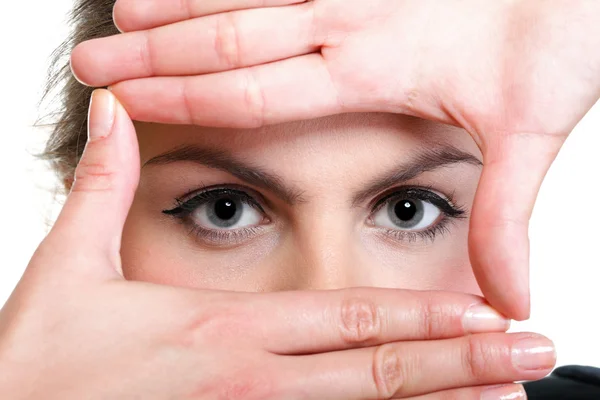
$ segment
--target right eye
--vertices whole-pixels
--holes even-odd
[[[437,222],[442,214],[441,210],[432,203],[415,197],[406,196],[388,200],[374,216],[373,220],[376,225],[399,230],[412,230],[416,231],[428,229]]]
[[[244,191],[227,188],[219,188],[210,190],[205,190],[186,200],[177,200],[178,206],[170,210],[163,211],[163,213],[179,218],[191,226],[199,235],[207,236],[216,234],[241,233],[259,225],[265,221],[266,217],[264,210],[256,200]]]
[[[209,200],[199,205],[189,216],[194,223],[205,229],[212,230],[223,230],[243,228],[258,225],[264,218],[261,212],[238,196],[230,194],[222,194],[212,200]]]

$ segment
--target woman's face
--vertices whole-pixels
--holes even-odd
[[[409,117],[390,114],[350,114],[249,130],[225,129],[137,123],[142,165],[140,184],[124,232],[122,253],[125,277],[129,279],[200,288],[248,291],[271,291],[305,289],[329,289],[360,286],[388,287],[429,290],[453,290],[480,294],[469,264],[467,248],[468,219],[480,172],[480,152],[470,137],[464,130]]]

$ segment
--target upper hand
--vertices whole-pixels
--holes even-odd
[[[71,65],[79,80],[93,86],[112,85],[112,89],[135,120],[167,123],[250,127],[296,119],[307,119],[341,112],[376,111],[404,113],[461,126],[470,133],[484,154],[484,168],[473,208],[469,241],[472,266],[483,292],[492,305],[510,317],[523,320],[529,316],[528,249],[528,223],[541,181],[569,132],[600,96],[600,2],[595,0],[505,1],[325,0],[217,1],[117,0],[114,19],[125,34],[86,42],[74,49]],[[262,5],[282,7],[254,8]]]

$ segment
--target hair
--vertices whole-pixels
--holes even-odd
[[[94,88],[83,85],[72,74],[70,66],[70,55],[73,49],[77,44],[92,39],[115,35],[119,33],[113,21],[112,12],[116,0],[75,0],[74,7],[69,14],[68,18],[71,31],[68,37],[52,54],[51,60],[46,83],[40,103],[50,99],[54,107],[58,104],[58,109],[50,115],[50,120],[44,119],[43,125],[51,127],[50,136],[40,157],[48,161],[62,183],[63,188],[68,191],[73,181],[74,172],[83,152],[87,139],[87,120],[91,94]]]

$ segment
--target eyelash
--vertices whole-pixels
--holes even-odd
[[[449,233],[449,225],[459,219],[463,219],[467,217],[464,207],[456,205],[453,194],[445,198],[435,193],[435,189],[430,186],[425,186],[417,187],[413,186],[411,187],[397,187],[389,190],[373,202],[372,202],[370,215],[372,216],[382,208],[394,200],[399,200],[405,198],[415,198],[424,201],[428,201],[440,209],[442,217],[439,221],[430,227],[422,231],[411,231],[380,227],[376,228],[385,232],[386,236],[396,240],[411,243],[416,242],[420,240],[433,242],[437,236]]]
[[[177,219],[191,229],[189,233],[210,243],[219,244],[225,242],[229,245],[244,241],[261,230],[261,226],[248,227],[232,230],[213,230],[204,228],[191,221],[190,216],[197,208],[208,202],[216,200],[225,195],[234,196],[241,201],[253,207],[266,216],[264,208],[257,199],[262,197],[250,189],[242,187],[238,188],[230,186],[226,187],[220,186],[213,186],[189,192],[180,198],[176,199],[176,206],[169,210],[164,210],[163,213]],[[380,227],[389,238],[410,243],[420,240],[430,240],[432,243],[439,234],[449,233],[449,224],[458,219],[466,218],[466,211],[455,203],[452,196],[445,198],[437,194],[432,187],[398,187],[388,190],[369,205],[371,218],[378,211],[392,201],[408,197],[430,202],[441,210],[442,219],[424,231],[409,231]],[[246,192],[254,192],[255,197]]]
[[[180,198],[176,199],[176,207],[172,209],[163,211],[163,213],[176,218],[185,225],[190,228],[189,234],[195,236],[215,245],[226,243],[229,245],[242,242],[247,238],[259,232],[261,228],[260,226],[247,227],[234,230],[213,230],[204,228],[193,222],[190,217],[192,213],[199,207],[204,204],[218,199],[227,195],[234,196],[244,203],[253,207],[265,215],[267,214],[258,200],[254,197],[248,194],[249,189],[245,188],[236,189],[235,187],[210,186],[203,189],[189,192]],[[255,197],[260,197],[257,193]],[[189,197],[195,193],[192,198]]]

